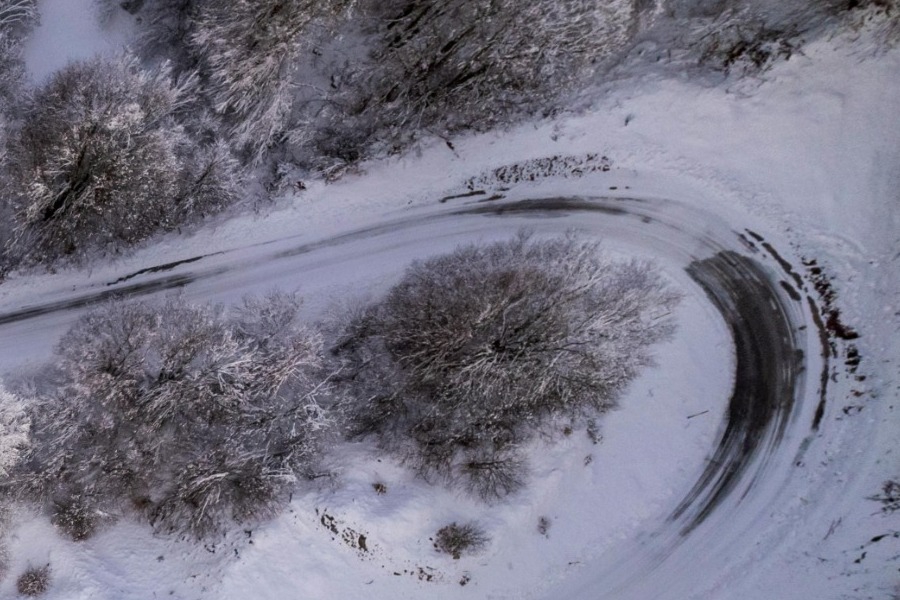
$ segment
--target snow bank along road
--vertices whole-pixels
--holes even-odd
[[[313,241],[291,237],[150,267],[105,282],[46,291],[41,302],[29,304],[6,298],[0,310],[0,336],[22,346],[24,356],[40,356],[75,317],[92,304],[117,296],[144,296],[177,289],[190,298],[222,299],[273,287],[301,290],[316,311],[316,298],[338,295],[365,280],[374,291],[398,274],[410,259],[440,252],[468,240],[504,237],[524,225],[542,235],[574,229],[603,238],[611,251],[656,258],[670,275],[693,283],[693,292],[718,313],[732,335],[735,355],[734,384],[717,441],[689,494],[672,507],[669,521],[602,554],[595,563],[555,582],[554,597],[579,598],[687,598],[713,591],[727,575],[753,560],[759,545],[751,535],[770,506],[778,504],[792,469],[799,465],[828,403],[829,342],[836,334],[826,325],[827,317],[797,269],[760,235],[674,201],[644,198],[573,197],[516,197],[514,192],[507,197],[489,201],[473,196],[451,199],[424,212]]]

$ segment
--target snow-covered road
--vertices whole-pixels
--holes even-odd
[[[707,399],[722,406],[718,437],[704,465],[694,465],[695,480],[682,497],[672,497],[666,518],[638,528],[637,535],[599,554],[594,561],[553,583],[567,588],[567,598],[611,597],[632,598],[662,597],[685,598],[714,584],[716,580],[673,578],[672,574],[697,565],[721,560],[723,548],[737,549],[768,508],[784,501],[780,494],[809,441],[823,396],[818,377],[807,378],[825,367],[818,336],[827,334],[807,285],[780,254],[756,232],[735,230],[735,225],[675,201],[633,197],[518,197],[514,190],[505,198],[489,202],[467,199],[435,204],[431,210],[316,240],[293,236],[142,269],[107,280],[45,291],[40,302],[16,305],[8,298],[0,315],[0,334],[6,340],[18,340],[19,357],[45,354],[56,335],[90,305],[118,296],[144,296],[177,290],[189,298],[229,300],[246,293],[275,287],[300,290],[309,300],[312,314],[320,313],[331,301],[363,288],[372,294],[390,283],[411,260],[446,250],[462,242],[503,237],[524,226],[544,235],[575,230],[602,238],[609,252],[649,257],[661,263],[669,277],[692,290],[692,303],[707,304],[707,317],[720,319],[730,334],[734,354],[731,395]],[[693,340],[699,346],[710,342],[702,337]],[[729,562],[741,560],[732,550]]]

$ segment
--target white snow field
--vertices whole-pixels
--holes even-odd
[[[52,565],[49,599],[311,599],[484,598],[733,600],[893,598],[900,594],[900,519],[872,500],[884,480],[899,477],[900,253],[900,49],[876,49],[867,32],[845,31],[813,42],[760,77],[716,84],[645,74],[606,85],[582,113],[453,140],[453,151],[442,141],[405,156],[371,163],[335,183],[307,182],[308,190],[283,196],[267,214],[235,216],[185,236],[169,235],[127,257],[88,268],[43,275],[13,275],[0,285],[0,371],[14,378],[47,361],[57,338],[95,300],[115,291],[146,295],[182,292],[187,298],[233,302],[246,294],[278,287],[303,293],[310,318],[321,316],[333,302],[376,295],[395,281],[409,261],[449,250],[461,242],[506,238],[525,225],[543,236],[574,230],[602,238],[609,253],[653,258],[684,295],[676,338],[656,349],[658,366],[647,370],[602,423],[602,442],[594,446],[583,433],[549,435],[532,443],[530,483],[524,492],[490,506],[420,480],[366,443],[343,444],[331,461],[339,477],[294,497],[289,511],[272,521],[236,530],[207,545],[154,534],[146,524],[123,521],[80,544],[63,539],[44,517],[18,513],[10,537],[9,575],[0,583],[0,596],[14,597],[16,577],[29,566]],[[751,259],[775,290],[772,312],[784,311],[799,366],[793,394],[773,424],[759,430],[734,479],[717,498],[699,484],[728,436],[739,351],[724,312],[687,268],[725,252]],[[484,553],[456,560],[435,552],[429,539],[444,523],[471,519],[481,522],[492,539]],[[65,59],[108,49],[29,48],[29,67],[37,80]],[[518,164],[527,176],[511,182],[502,168]],[[44,8],[87,4],[44,0]],[[552,523],[545,536],[537,531],[540,516]],[[54,20],[46,15],[33,40]],[[860,336],[841,334],[841,322]]]

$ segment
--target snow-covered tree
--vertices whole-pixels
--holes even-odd
[[[376,434],[382,446],[401,455],[425,476],[436,474],[450,480],[460,479],[484,498],[506,495],[521,485],[523,462],[516,449],[547,419],[589,417],[612,407],[621,391],[651,360],[649,346],[671,335],[674,326],[670,313],[678,298],[651,264],[637,260],[617,262],[604,258],[597,244],[572,235],[559,239],[535,239],[524,232],[510,241],[461,247],[450,254],[414,263],[383,299],[354,316],[331,351],[346,365],[343,379],[352,391],[348,409],[352,431],[357,435]]]
[[[204,0],[137,0],[129,3],[126,9],[139,15],[137,34],[137,45],[141,54],[153,59],[163,58],[172,61],[177,69],[192,70],[196,65],[196,61],[189,51],[188,42],[193,32],[199,11]]]
[[[217,212],[240,201],[245,182],[244,169],[226,142],[216,139],[205,145],[198,144],[192,153],[183,157],[178,186],[178,192],[174,199],[173,208],[177,210],[179,215],[178,222],[189,221],[194,215],[205,216]]]
[[[23,124],[12,140],[11,151],[15,211],[18,230],[16,245],[18,252],[33,263],[64,257],[79,260],[92,248],[113,251],[184,223],[196,213],[214,212],[237,195],[232,169],[218,144],[203,148],[186,135],[178,113],[188,104],[192,78],[174,79],[166,66],[152,71],[143,70],[135,58],[127,56],[113,62],[100,59],[72,64],[55,74],[46,85],[38,90],[25,110]]]
[[[0,30],[11,31],[30,27],[38,17],[38,12],[35,0],[0,0]]]
[[[281,135],[294,98],[292,79],[299,62],[299,57],[312,27],[332,22],[350,10],[355,0],[235,0],[231,2],[207,2],[201,8],[191,36],[192,51],[200,58],[201,70],[207,77],[215,109],[229,120],[234,141],[238,146],[248,150],[254,159],[258,159],[265,148]]]
[[[272,294],[264,298],[249,299],[229,313],[219,306],[190,304],[175,298],[162,304],[114,302],[86,315],[59,341],[52,385],[38,397],[33,417],[35,449],[17,478],[20,491],[43,501],[56,515],[56,521],[85,531],[85,520],[135,507],[160,530],[188,532],[200,537],[222,530],[227,524],[270,516],[282,506],[299,478],[313,474],[318,456],[320,435],[330,423],[318,402],[325,393],[320,337],[297,321],[299,301],[294,295]]]
[[[18,463],[24,452],[29,447],[30,420],[26,411],[25,404],[20,397],[8,391],[0,383],[0,480],[6,480],[9,476],[11,471]]]
[[[37,12],[34,0],[0,0],[0,113],[8,113],[10,107],[18,97],[24,78],[24,67],[21,55],[21,39],[37,18]]]
[[[7,138],[9,131],[9,116],[20,98],[24,77],[24,64],[21,54],[21,42],[24,35],[37,19],[37,12],[34,0],[0,0],[0,167],[5,167]]]
[[[21,43],[24,36],[37,18],[35,0],[0,0],[0,177],[6,184],[0,190],[0,277],[9,266],[4,253],[3,242],[12,237],[13,221],[12,209],[9,194],[8,152],[7,147],[13,114],[19,104],[24,86],[24,63],[21,53]]]
[[[17,467],[30,446],[30,421],[25,404],[19,396],[7,391],[0,381],[0,489],[3,493],[0,497],[0,580],[5,576],[8,566],[8,552],[6,544],[6,538],[9,527],[9,508],[7,503],[6,492],[9,485],[11,472]]]
[[[368,25],[376,30],[370,58],[340,75],[343,88],[322,111],[334,119],[320,132],[319,146],[339,156],[347,153],[346,146],[358,146],[361,131],[366,145],[399,146],[422,129],[440,134],[469,127],[484,128],[506,121],[513,113],[547,110],[553,99],[585,82],[597,63],[622,47],[628,39],[635,21],[635,3],[631,0],[596,1],[590,0],[373,0],[364,4]]]

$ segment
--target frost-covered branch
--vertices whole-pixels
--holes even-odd
[[[37,19],[37,8],[34,0],[0,0],[0,29],[7,29],[28,25]]]

